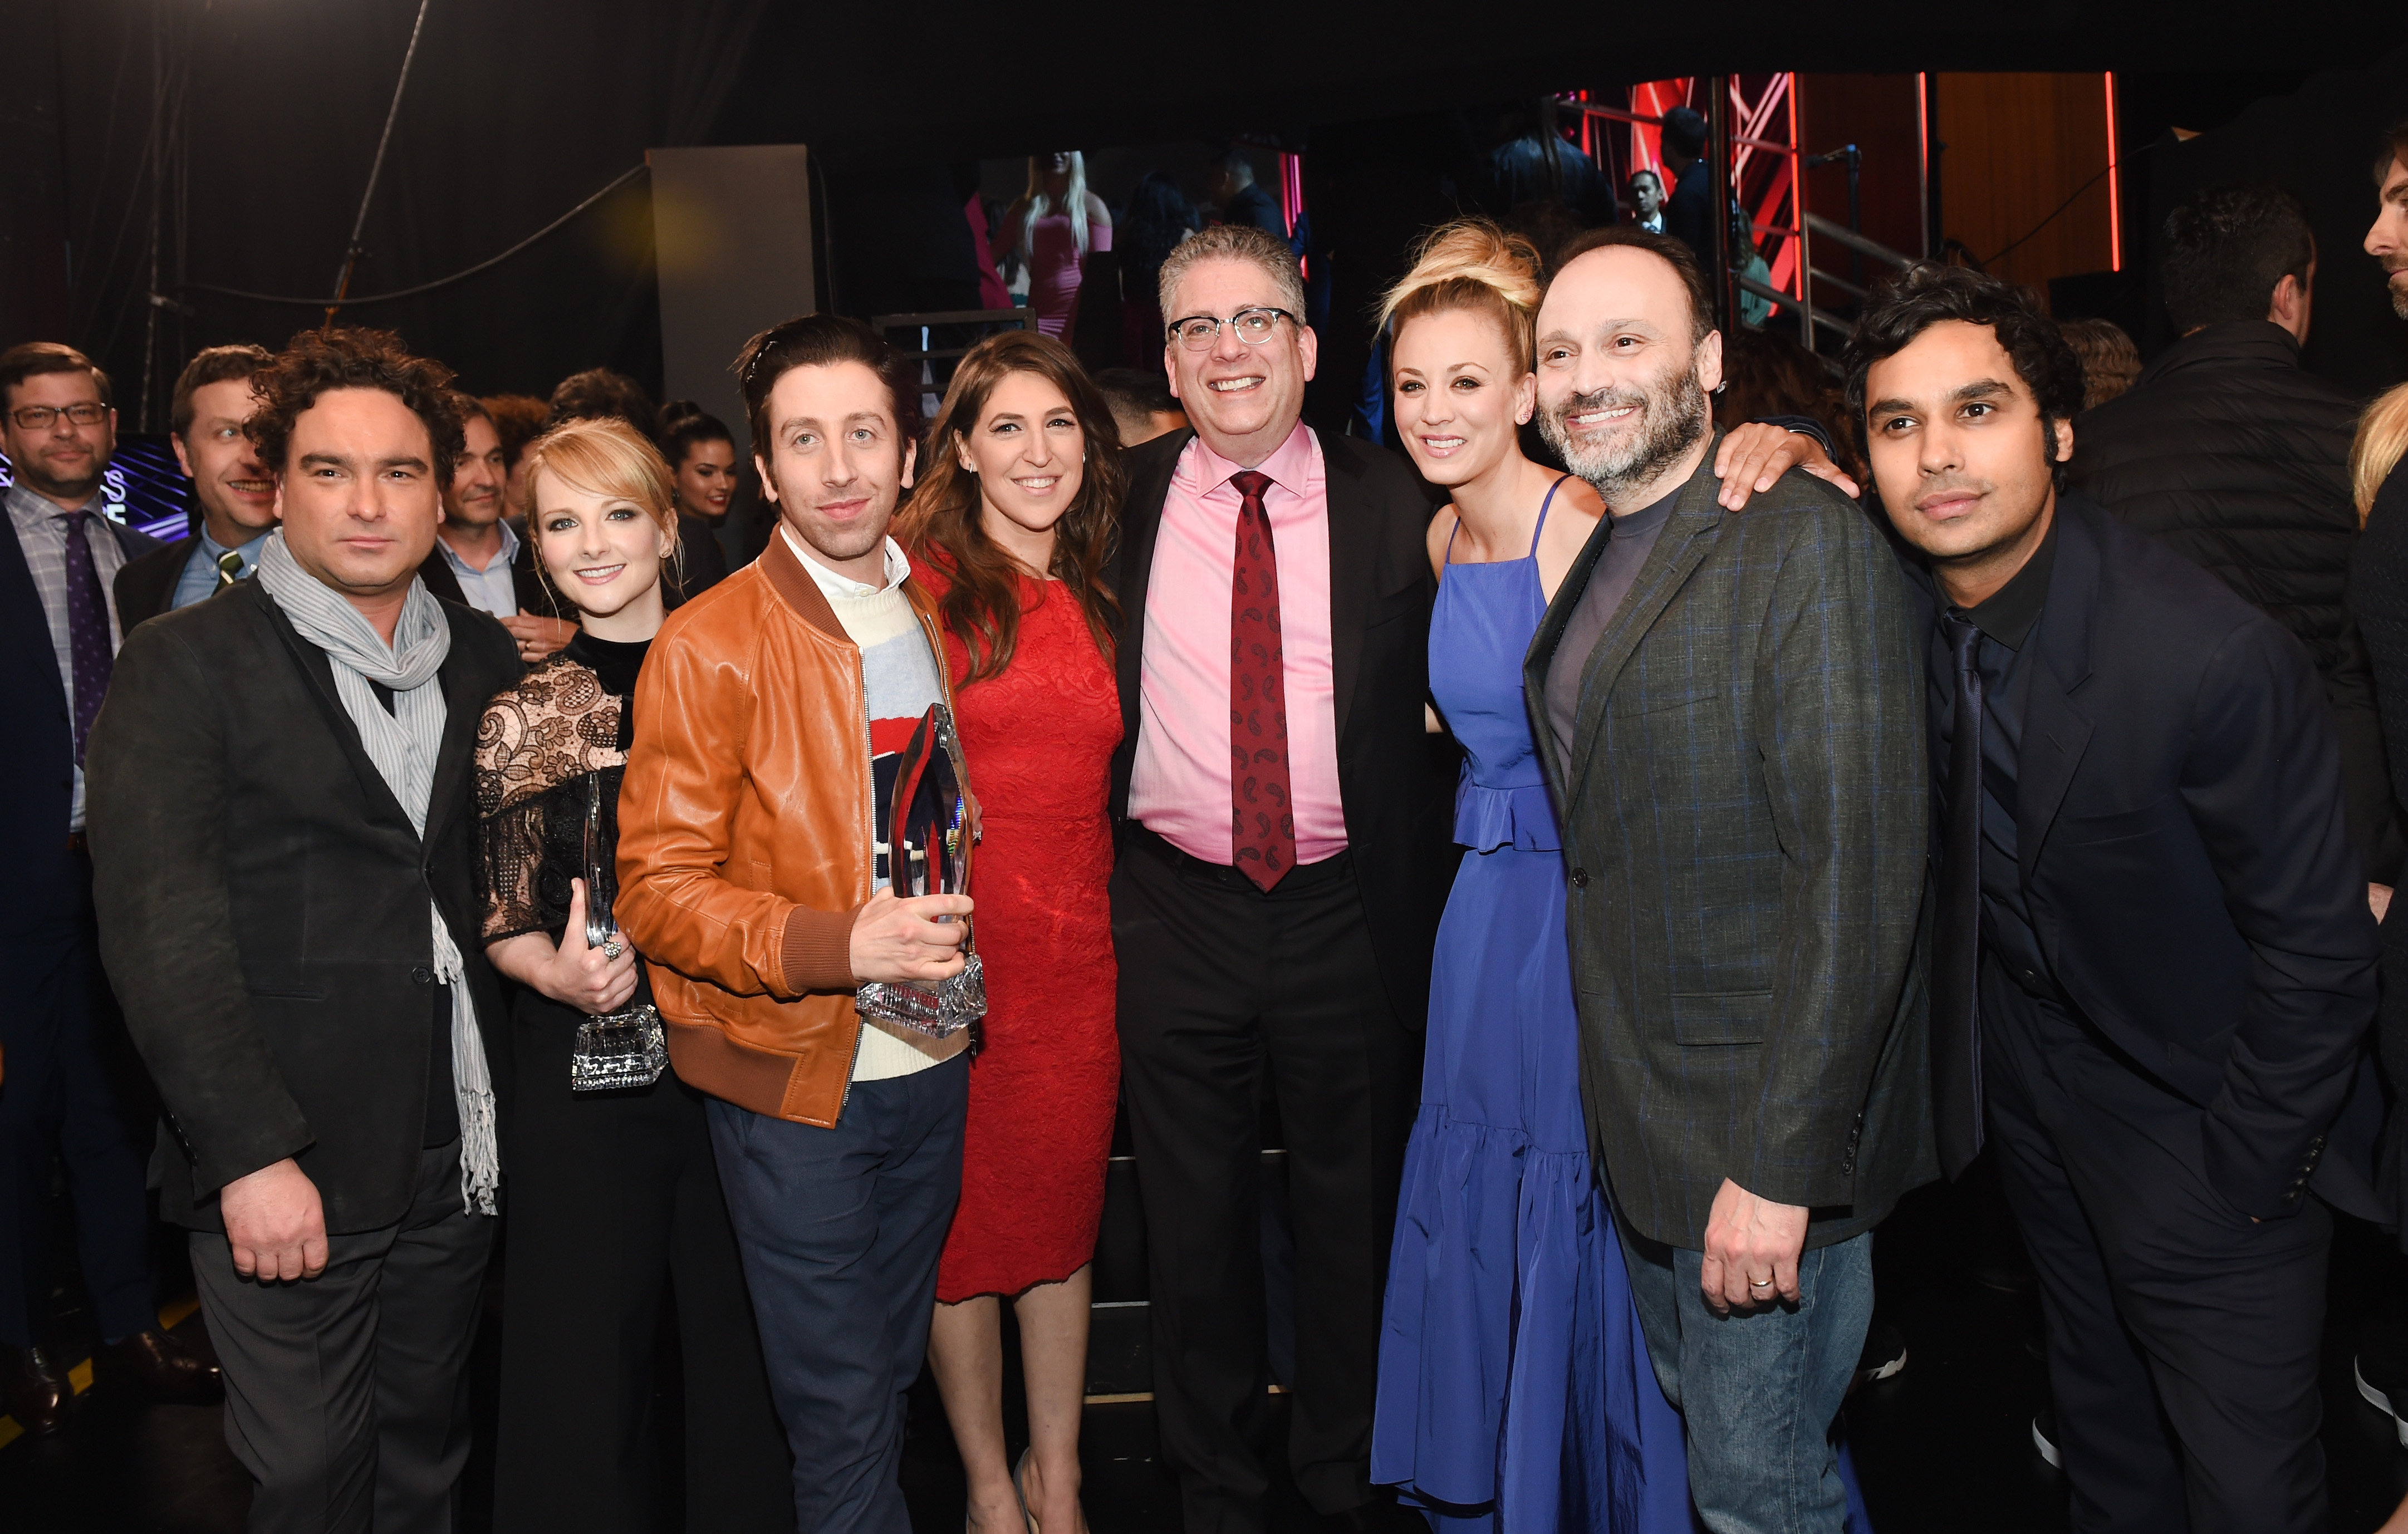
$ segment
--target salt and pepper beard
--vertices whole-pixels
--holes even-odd
[[[1605,388],[1569,397],[1558,407],[1540,411],[1541,433],[1571,470],[1597,490],[1611,510],[1636,510],[1627,499],[1686,454],[1712,428],[1711,408],[1693,360],[1690,366],[1641,389]],[[1626,428],[1610,442],[1589,447],[1575,446],[1565,423],[1571,413],[1635,405],[1641,411],[1635,429]]]

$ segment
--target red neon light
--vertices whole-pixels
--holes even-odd
[[[1788,107],[1788,137],[1791,147],[1791,155],[1787,167],[1793,174],[1791,192],[1792,237],[1784,245],[1783,255],[1784,261],[1792,260],[1803,246],[1805,181],[1802,172],[1802,141],[1799,129],[1799,86],[1795,73],[1789,76]],[[1802,304],[1808,301],[1806,263],[1799,260],[1796,265],[1796,295]],[[1777,276],[1771,285],[1783,286]]]
[[[2109,71],[2104,75],[2111,242],[2111,270],[2120,272],[2122,260],[2120,222],[2119,153],[2116,115],[2116,88],[2114,72]]]

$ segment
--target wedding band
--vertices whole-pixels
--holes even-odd
[[[624,951],[622,944],[614,939],[605,942],[604,951],[608,959],[614,961],[620,957]]]
[[[1775,1283],[1772,1279],[1756,1281],[1750,1281],[1750,1288],[1760,1288],[1772,1287]]]

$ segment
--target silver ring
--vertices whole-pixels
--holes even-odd
[[[622,954],[624,951],[622,944],[615,939],[606,941],[604,949],[607,958],[612,961],[617,960]]]

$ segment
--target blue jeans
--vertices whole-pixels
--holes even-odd
[[[1699,1283],[1703,1253],[1656,1244],[1619,1226],[1635,1300],[1656,1373],[1669,1400],[1684,1416],[1691,1496],[1706,1527],[1715,1534],[1841,1534],[1847,1499],[1829,1435],[1860,1357],[1872,1310],[1871,1233],[1801,1254],[1799,1303],[1718,1316],[1706,1304]]]
[[[711,1097],[707,1104],[712,1142],[756,1317],[773,1399],[793,1448],[797,1524],[811,1534],[911,1534],[898,1477],[906,1394],[922,1369],[933,1311],[939,1260],[959,1194],[969,1060],[960,1056],[910,1075],[853,1084],[836,1127],[824,1128],[767,1117]]]

